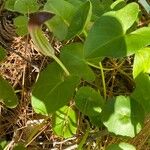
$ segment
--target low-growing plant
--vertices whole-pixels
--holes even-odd
[[[41,72],[37,81],[34,85],[32,91],[31,103],[33,108],[36,113],[48,116],[52,116],[52,124],[53,132],[57,135],[64,138],[69,138],[76,134],[78,128],[77,123],[78,115],[77,117],[76,109],[89,118],[90,123],[98,127],[105,126],[110,133],[120,136],[133,138],[141,131],[143,126],[145,117],[150,113],[150,47],[150,26],[139,27],[140,15],[140,6],[135,2],[127,4],[125,0],[117,0],[114,2],[110,0],[101,1],[97,0],[47,0],[42,9],[36,0],[7,0],[5,4],[6,9],[20,13],[20,14],[14,21],[17,28],[16,30],[18,34],[23,35],[30,34],[31,37],[38,51],[54,60]],[[136,83],[133,92],[126,94],[120,94],[109,96],[107,93],[105,70],[117,70],[121,75],[125,75],[130,81]],[[0,76],[0,98],[5,105],[10,108],[17,106],[19,100],[17,99],[11,86]],[[57,40],[68,44],[63,44],[59,56],[55,56],[55,51],[46,37],[42,29],[43,24],[53,33]],[[121,64],[129,57],[133,58],[132,78],[121,68]],[[120,143],[109,146],[108,150],[118,149],[129,150],[135,149],[133,146],[126,143]],[[102,63],[108,59],[116,59],[121,63],[113,68],[105,68]],[[98,87],[97,75],[100,74],[102,85]],[[3,51],[0,54],[0,59],[5,55]],[[80,149],[83,145],[81,142]],[[87,136],[84,140],[85,143]]]

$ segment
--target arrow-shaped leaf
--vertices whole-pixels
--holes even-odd
[[[33,89],[32,96],[32,105],[34,109],[37,113],[47,114],[52,113],[56,111],[63,106],[67,104],[73,95],[75,89],[80,80],[79,81],[79,77],[75,76],[67,76],[67,78],[63,71],[55,62],[51,64],[42,72],[41,73],[38,80]]]

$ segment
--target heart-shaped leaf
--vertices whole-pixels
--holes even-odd
[[[126,33],[127,29],[129,29],[133,24],[136,20],[138,15],[139,9],[137,4],[133,3],[129,4],[125,7],[117,11],[115,11],[109,12],[100,17],[94,24],[91,29],[85,42],[84,48],[85,54],[85,58],[89,59],[92,58],[110,56],[115,57],[119,57],[133,54],[136,51],[146,46],[150,43],[150,28],[142,28],[129,34]]]
[[[117,135],[119,135],[133,137],[140,132],[141,129],[144,121],[144,112],[141,106],[133,99],[129,97],[121,96],[117,96],[117,97],[113,99],[108,101],[104,107],[101,114],[103,123],[107,128],[109,131]]]
[[[12,108],[16,107],[18,103],[18,99],[14,91],[14,90],[10,84],[0,76],[0,102],[4,103],[7,107]]]
[[[93,89],[89,87],[81,87],[77,92],[75,97],[75,101],[76,105],[81,112],[88,116],[96,116],[101,114],[99,113],[101,113],[104,102],[104,100],[100,94]]]
[[[88,66],[86,63],[85,59],[84,61],[83,50],[83,44],[79,43],[74,43],[63,47],[61,51],[60,59],[72,75],[78,75],[79,77],[85,79],[83,80],[93,81],[95,78],[95,76],[93,72]]]
[[[38,80],[33,89],[32,96],[32,105],[36,113],[47,114],[52,113],[56,111],[60,108],[67,104],[73,95],[75,89],[80,80],[79,81],[79,77],[75,76],[67,76],[66,78],[65,74],[61,68],[55,63],[55,62],[51,64],[42,72],[41,73]]]
[[[79,8],[74,15],[71,22],[69,27],[68,29],[68,33],[66,39],[70,39],[74,37],[76,35],[80,34],[84,29],[87,24],[90,20],[92,12],[92,6],[90,2],[88,1],[86,2],[79,7]]]
[[[71,107],[65,106],[61,108],[53,114],[52,119],[52,128],[56,135],[60,136],[64,138],[69,138],[73,136],[75,133],[76,135],[77,125],[77,117],[75,112]]]

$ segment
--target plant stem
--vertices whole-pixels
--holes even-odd
[[[101,72],[102,80],[103,88],[104,98],[106,101],[106,86],[104,74],[103,69],[101,62],[99,63]]]
[[[80,143],[79,144],[78,148],[76,149],[78,150],[82,150],[82,148],[84,144],[85,142],[86,144],[86,140],[89,134],[90,128],[90,126],[88,122],[87,123],[87,127],[88,125],[86,132],[83,137]]]
[[[59,66],[62,68],[68,77],[70,74],[69,72],[62,62],[54,55],[53,54],[53,58],[59,65]]]
[[[88,65],[97,69],[100,69],[100,67],[93,64],[89,62],[87,62]]]

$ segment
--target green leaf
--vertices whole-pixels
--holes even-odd
[[[53,113],[52,120],[52,128],[56,135],[60,136],[64,138],[69,138],[73,136],[75,133],[76,135],[77,125],[77,117],[75,112],[71,107],[65,106],[61,108],[54,114]]]
[[[101,120],[101,115],[99,114],[100,115],[92,116],[88,116],[90,120],[91,123],[97,127],[103,127],[103,124]]]
[[[107,150],[136,150],[136,149],[133,145],[123,142],[122,142],[118,144],[112,144],[105,149]]]
[[[142,107],[133,99],[129,97],[121,96],[117,96],[117,97],[113,99],[108,101],[104,107],[101,114],[103,123],[107,128],[109,132],[111,132],[117,135],[127,136],[129,137],[133,137],[140,132],[141,129],[144,121],[144,113]]]
[[[74,43],[63,47],[61,51],[60,58],[63,63],[72,75],[76,75],[83,78],[84,80],[93,81],[95,78],[95,76],[93,72],[88,66],[85,61],[83,55],[83,45],[80,43]]]
[[[0,61],[2,61],[6,56],[6,52],[4,48],[0,46]]]
[[[52,33],[53,31],[54,37],[55,35],[57,39],[61,41],[64,40],[67,34],[68,30],[68,25],[65,24],[65,21],[64,23],[60,16],[54,16],[51,20],[47,21],[46,24],[48,28]]]
[[[138,15],[139,9],[138,5],[134,3],[130,3],[132,4],[129,4],[125,7],[117,11],[108,12],[102,16],[95,22],[90,31],[84,45],[85,55],[87,59],[105,56],[109,56],[116,57],[124,56],[132,54],[138,49],[138,50],[142,47],[146,46],[150,42],[149,38],[150,39],[147,35],[146,30],[150,30],[149,28],[143,29],[143,31],[141,30],[140,29],[130,34],[126,34],[127,29],[129,29],[133,24],[136,20]],[[138,32],[146,38],[146,40],[141,38],[138,40],[139,36],[140,35],[136,34]],[[135,42],[131,45],[131,41]],[[138,44],[138,46],[135,45]]]
[[[0,139],[0,150],[4,150],[5,146],[9,143],[4,139]]]
[[[73,6],[78,7],[79,6],[80,7],[83,3],[84,2],[81,0],[64,0],[72,4]],[[85,3],[86,1],[87,0],[84,1]]]
[[[127,55],[131,55],[138,52],[138,50],[142,49],[149,45],[150,43],[150,27],[142,27],[144,28],[139,28],[139,29],[131,33],[126,36],[125,35],[125,39],[126,47]]]
[[[148,113],[150,112],[150,93],[149,95],[150,91],[150,79],[149,75],[142,73],[140,73],[135,79],[136,87],[134,91],[131,96],[132,97],[137,101],[143,106],[145,112]]]
[[[55,16],[50,20],[46,22],[46,24],[50,31],[52,31],[56,37],[60,40],[64,40],[66,36],[68,31],[68,27],[77,8],[70,3],[64,0],[48,0],[44,7],[44,10],[47,11],[53,12],[53,13],[57,15]]]
[[[14,5],[14,10],[20,13],[24,14],[33,13],[31,12],[36,12],[39,8],[39,6],[36,0],[16,0],[15,4]]]
[[[10,84],[0,76],[0,102],[4,103],[7,107],[12,108],[16,107],[18,103],[18,99],[16,95],[15,94],[14,90]]]
[[[137,19],[139,11],[139,5],[136,3],[131,3],[127,5],[121,9],[115,12],[114,12],[113,16],[116,17],[120,20],[121,24],[122,24],[124,33],[130,28]]]
[[[73,5],[68,2],[64,0],[48,0],[44,7],[44,10],[47,11],[53,12],[57,16],[61,17],[62,21],[67,25],[69,26],[69,24],[76,10],[76,9]]]
[[[92,12],[92,6],[90,2],[89,1],[85,2],[83,5],[82,4],[76,12],[72,19],[72,20],[68,29],[68,33],[66,39],[70,39],[77,35],[79,35],[84,29],[87,24],[90,20]]]
[[[67,104],[72,97],[77,84],[79,84],[79,78],[75,76],[67,76],[66,78],[65,74],[61,68],[60,68],[55,62],[51,64],[42,72],[41,73],[37,82],[34,86],[32,94],[32,105],[36,113],[47,114],[52,113],[56,111],[60,108]]]
[[[93,89],[89,87],[81,87],[77,92],[75,98],[75,102],[78,109],[84,114],[88,116],[96,116],[101,114],[99,113],[101,113],[104,102],[103,98],[101,96],[98,92]]]
[[[5,3],[5,4],[4,8],[11,11],[14,11],[14,5],[16,1],[17,0],[7,0]]]
[[[150,43],[150,27],[144,27],[137,30],[129,34],[124,35],[120,35],[123,34],[121,27],[114,19],[110,18],[106,18],[111,22],[113,22],[114,20],[114,25],[116,26],[111,25],[112,28],[106,29],[110,31],[108,33],[108,31],[104,33],[103,34],[103,35],[98,34],[98,32],[96,33],[97,30],[96,30],[90,35],[96,36],[97,39],[93,40],[95,39],[91,37],[88,39],[87,39],[84,47],[85,53],[85,57],[87,57],[87,59],[95,58],[104,56],[111,57],[119,57],[128,56],[138,52],[141,49],[149,45]],[[117,31],[118,30],[111,31],[115,28],[119,30]],[[114,33],[109,35],[110,32],[112,33]],[[105,26],[104,29],[106,24],[102,25]],[[102,31],[101,29],[102,33],[104,30]],[[86,43],[90,42],[89,43],[89,44]],[[101,43],[100,41],[101,39]],[[94,44],[95,42],[95,46]],[[116,22],[116,25],[115,23]],[[100,24],[99,25],[100,27]]]
[[[14,150],[26,150],[25,146],[22,144],[16,144],[13,149]]]
[[[93,16],[98,17],[99,17],[103,14],[111,10],[111,8],[110,7],[113,2],[113,0],[100,0],[102,1],[98,0],[91,0],[92,6],[92,8]]]
[[[140,50],[135,54],[133,66],[133,77],[136,78],[139,74],[143,72],[144,73],[150,73],[150,48],[148,47]]]
[[[116,0],[113,4],[112,2],[111,9],[114,10],[118,10],[126,6],[126,4],[125,0]]]
[[[28,34],[28,27],[27,29],[28,23],[28,17],[26,16],[19,16],[14,19],[14,24],[16,27],[16,32],[19,36],[23,36],[27,34]]]
[[[125,44],[123,36],[123,30],[121,25],[119,21],[113,17],[107,16],[102,16],[95,22],[90,31],[85,42],[84,46],[84,50],[85,58],[89,59],[99,57],[108,56],[123,55],[121,54],[125,55],[124,48],[125,50]]]

